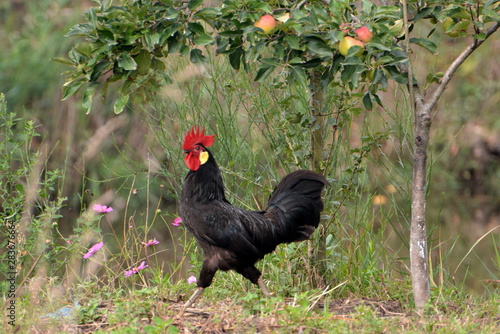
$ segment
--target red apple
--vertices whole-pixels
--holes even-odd
[[[261,29],[267,34],[271,33],[271,32],[276,26],[276,21],[273,16],[266,14],[268,15],[263,15],[260,19],[260,20],[255,23],[254,22],[254,26],[259,28]]]
[[[365,26],[359,28],[354,31],[356,33],[360,40],[364,42],[364,43],[368,43],[372,38],[373,37],[373,33]]]
[[[349,36],[345,36],[339,44],[339,51],[342,55],[347,56],[348,54],[349,49],[353,46],[359,46],[364,47],[364,43]],[[363,51],[362,48],[357,54],[357,55],[361,55]]]

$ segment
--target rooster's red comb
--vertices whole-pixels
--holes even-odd
[[[194,145],[199,144],[204,145],[202,146],[208,147],[212,145],[215,141],[214,137],[216,136],[214,135],[205,135],[204,133],[204,129],[200,129],[199,125],[196,129],[194,126],[187,133],[184,140],[183,147],[184,150],[188,150],[192,149]]]

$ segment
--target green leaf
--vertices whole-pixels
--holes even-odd
[[[353,82],[356,86],[357,84],[357,80],[359,76],[360,72],[360,68],[362,71],[363,67],[362,65],[345,65],[345,63],[342,71],[341,74],[341,79],[344,83]]]
[[[203,26],[199,23],[195,22],[191,22],[189,23],[188,24],[188,29],[192,32],[196,34],[202,35],[200,34],[205,34],[205,30]]]
[[[237,48],[235,48],[233,52],[229,54],[229,61],[232,68],[239,71],[241,63],[241,58],[244,53],[242,46]]]
[[[387,78],[384,71],[378,68],[377,67],[374,71],[373,79],[372,83],[373,85],[378,84],[384,88],[386,88],[388,84]]]
[[[260,58],[265,49],[267,44],[266,42],[262,40],[252,46],[251,45],[245,53],[245,60],[248,62],[253,62]]]
[[[63,95],[62,99],[63,101],[76,94],[81,87],[84,83],[85,81],[82,79],[77,79],[79,80],[75,80],[65,83],[63,86]]]
[[[131,87],[133,83],[133,81],[129,80],[123,80],[122,86],[120,87],[118,91],[121,96],[129,95],[132,91]],[[123,78],[123,76],[121,76],[120,79],[121,81]]]
[[[272,65],[269,65],[265,64],[267,65],[262,65],[257,72],[256,77],[255,75],[254,81],[259,82],[263,80],[269,76],[272,73],[276,66]]]
[[[319,58],[313,58],[308,60],[305,62],[303,62],[299,65],[303,68],[313,68],[319,66],[322,62],[323,61]]]
[[[98,80],[100,76],[111,64],[111,62],[109,61],[103,61],[98,63],[93,67],[92,72],[90,75],[89,81],[92,82],[94,82]]]
[[[372,66],[376,67],[381,65],[388,64],[392,63],[394,59],[394,58],[387,55],[385,55],[375,60],[372,64]]]
[[[375,100],[379,106],[384,107],[380,98],[378,95],[379,94],[374,94],[372,93],[371,95]]]
[[[425,7],[423,8],[417,12],[413,19],[413,22],[415,22],[428,16],[433,13],[434,9],[433,7]]]
[[[179,51],[179,55],[184,56],[186,56],[190,51],[190,46],[186,45],[187,44],[182,44]]]
[[[168,7],[164,14],[164,17],[165,19],[174,21],[178,20],[180,11],[179,9],[172,6],[170,7]]]
[[[212,20],[216,19],[219,15],[221,15],[220,9],[212,7],[207,7],[197,11],[194,15],[194,16],[204,20]]]
[[[300,40],[298,36],[294,35],[286,35],[288,36],[284,37],[284,41],[290,46],[290,48],[298,50],[302,50],[302,48],[300,44]]]
[[[146,43],[148,47],[152,49],[157,45],[160,43],[161,34],[157,33],[152,34],[146,33],[145,36]]]
[[[252,10],[259,10],[263,11],[267,13],[271,13],[272,11],[272,10],[268,3],[264,1],[253,1],[248,3],[251,7]]]
[[[325,42],[323,40],[316,38],[310,40],[307,44],[307,46],[312,53],[325,57],[332,57],[333,55],[333,50],[327,46]]]
[[[379,43],[375,41],[374,42],[370,41],[367,45],[367,47],[371,49],[375,49],[385,51],[389,51],[392,49],[388,47],[381,43]]]
[[[305,85],[307,82],[307,77],[305,72],[302,67],[298,66],[292,66],[291,69],[292,69],[291,74],[291,79],[296,82],[297,82],[302,85]]]
[[[110,46],[112,46],[118,44],[118,43],[115,39],[114,33],[108,30],[97,30],[97,35],[101,42]]]
[[[82,36],[86,37],[87,36],[92,32],[94,31],[94,28],[89,24],[80,24],[73,26],[70,30],[65,36],[64,34],[65,37],[78,36]]]
[[[417,38],[410,38],[410,43],[412,43],[420,46],[424,48],[433,54],[434,54],[437,52],[437,48],[436,44],[431,41],[427,39]]]
[[[326,89],[331,82],[335,79],[336,73],[339,70],[340,66],[339,67],[340,62],[338,61],[337,60],[338,55],[334,60],[332,64],[332,66],[327,67],[323,72],[320,80],[320,84],[323,89]]]
[[[164,62],[160,59],[157,58],[153,59],[152,60],[152,68],[157,71],[164,71],[166,67]],[[163,73],[164,75],[166,74],[164,73]]]
[[[178,36],[177,32],[176,34],[168,39],[168,52],[172,54],[178,52],[181,48],[183,44],[182,43],[179,39]]]
[[[438,72],[436,73],[428,73],[426,77],[426,85],[425,89],[432,83],[437,83],[438,85],[440,81],[444,74],[443,72]]]
[[[92,47],[90,43],[86,42],[81,42],[77,44],[76,44],[74,48],[77,52],[86,57],[90,58],[92,55]]]
[[[363,104],[365,108],[365,109],[370,110],[374,107],[373,106],[370,95],[370,92],[366,92],[363,97],[362,100]]]
[[[51,58],[51,61],[57,62],[62,64],[67,65],[73,66],[73,62],[70,60],[66,58],[60,57],[53,57],[55,58]]]
[[[114,110],[115,114],[120,114],[123,110],[127,103],[129,99],[129,95],[124,95],[122,96],[121,96],[115,101],[114,106]]]
[[[119,57],[118,61],[118,65],[125,70],[133,70],[137,69],[137,64],[133,58],[127,53],[122,53]]]
[[[263,58],[260,60],[264,65],[275,66],[275,67],[280,65],[280,60],[274,57],[270,57],[272,58]]]
[[[97,83],[93,83],[89,85],[85,91],[83,96],[83,100],[82,104],[85,110],[86,110],[86,114],[89,114],[91,110],[93,99],[93,97],[99,84]]]
[[[171,24],[167,25],[169,26],[163,27],[158,29],[158,33],[160,34],[160,44],[164,45],[166,40],[167,40],[175,34],[181,30],[184,30],[184,26],[178,23],[175,23]]]
[[[192,11],[198,7],[202,4],[203,0],[190,0],[188,4],[188,9]]]
[[[498,0],[489,0],[485,3],[484,8],[486,8],[490,6],[490,5],[496,2],[498,2]]]
[[[205,33],[206,34],[204,34],[197,36],[193,39],[193,43],[196,45],[206,45],[212,43],[212,41],[213,41],[211,36]]]
[[[208,61],[206,57],[203,55],[201,50],[197,49],[192,49],[190,53],[190,61],[195,64],[200,63],[205,63]]]
[[[229,43],[230,42],[229,39],[222,38],[219,36],[218,35],[215,39],[216,43],[216,54],[224,53],[228,52],[226,50],[228,49]],[[227,50],[229,51],[231,51],[231,50]]]
[[[149,52],[143,49],[139,53],[135,58],[137,65],[138,74],[141,75],[145,75],[148,73],[151,66],[151,56]]]
[[[92,7],[83,14],[86,15],[86,16],[89,22],[95,27],[97,22],[96,8],[94,7]]]
[[[476,35],[474,35],[474,37],[475,39],[480,40],[484,40],[486,38],[486,34],[484,33],[480,33]]]

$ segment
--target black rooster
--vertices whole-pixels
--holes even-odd
[[[183,145],[186,166],[190,169],[183,184],[180,203],[180,215],[187,228],[194,236],[204,251],[205,257],[197,284],[198,288],[181,310],[180,315],[201,295],[204,289],[210,286],[217,270],[234,270],[259,286],[265,295],[269,293],[261,277],[261,273],[255,266],[256,262],[275,249],[278,244],[307,240],[318,225],[323,205],[321,194],[323,187],[328,184],[325,177],[317,173],[306,170],[296,171],[284,177],[271,195],[266,209],[262,211],[252,211],[240,209],[231,205],[225,197],[223,181],[215,159],[207,148],[213,144],[215,135],[205,135],[203,130],[192,128],[186,135]]]

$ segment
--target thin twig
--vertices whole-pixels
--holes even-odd
[[[412,114],[415,114],[416,110],[418,110],[415,105],[416,102],[414,89],[416,88],[413,84],[413,70],[411,64],[410,55],[411,51],[409,33],[408,12],[406,0],[402,0],[401,2],[403,9],[403,16],[405,36],[405,51],[408,57],[408,66],[407,70],[408,76],[408,86],[410,97],[410,106],[412,109]],[[414,118],[415,122],[417,121],[416,115]]]

